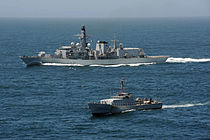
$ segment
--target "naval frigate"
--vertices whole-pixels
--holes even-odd
[[[169,56],[146,56],[143,49],[141,48],[124,48],[122,43],[117,44],[118,40],[115,39],[111,41],[114,43],[111,45],[106,41],[104,41],[98,40],[96,44],[96,49],[91,49],[91,44],[87,42],[87,38],[85,26],[83,25],[81,28],[81,33],[74,36],[78,36],[81,42],[77,43],[71,42],[70,46],[62,46],[56,50],[54,54],[53,55],[49,54],[47,54],[43,51],[39,52],[40,53],[36,56],[20,56],[24,63],[28,66],[35,65],[41,65],[47,63],[52,63],[60,64],[81,65],[85,66],[88,65],[106,65],[127,64],[148,63],[162,63],[166,62],[167,58],[169,58]]]

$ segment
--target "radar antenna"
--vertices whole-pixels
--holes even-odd
[[[114,40],[110,40],[114,43],[113,44],[114,49],[116,49],[116,43],[120,40],[116,40],[116,34],[114,32]]]

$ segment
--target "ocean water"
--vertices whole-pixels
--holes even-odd
[[[115,139],[210,139],[210,18],[171,18],[139,19],[30,19],[0,18],[0,139]],[[73,35],[80,32],[81,25],[86,25],[87,34],[90,34],[93,41],[92,48],[97,40],[112,40],[115,32],[118,39],[123,43],[125,47],[138,47],[143,48],[148,55],[171,55],[165,64],[134,64],[126,65],[122,64],[109,66],[105,65],[79,66],[52,64],[47,64],[43,66],[26,67],[18,57],[24,55],[35,55],[40,51],[45,51],[52,54],[60,45],[69,45],[71,41],[77,42],[77,38]],[[120,91],[120,80],[122,77],[126,79],[126,91],[137,97],[148,97],[159,100],[163,102],[163,109],[159,110],[141,111],[127,111],[121,114],[102,117],[92,117],[91,113],[87,105],[88,102],[95,101],[106,98],[115,93]]]

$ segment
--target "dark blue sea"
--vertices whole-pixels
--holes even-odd
[[[156,18],[134,19],[62,19],[4,18],[0,18],[0,139],[70,139],[149,139],[155,139],[159,140],[170,139],[180,140],[181,139],[210,139],[210,18]],[[80,33],[81,25],[85,25],[87,33],[91,35],[92,47],[95,48],[95,44],[97,40],[111,41],[115,33],[117,39],[121,41],[125,47],[136,47],[143,48],[147,55],[169,55],[170,57],[165,64],[141,64],[101,66],[73,66],[56,64],[45,66],[40,66],[26,67],[19,57],[25,55],[37,55],[38,52],[43,51],[53,54],[56,49],[63,45],[69,45],[72,41],[77,42],[78,38],[72,35]],[[120,114],[102,117],[92,117],[91,113],[86,103],[106,98],[120,91],[120,78],[126,79],[125,90],[137,97],[146,97],[156,99],[163,102],[163,109],[159,110],[139,111],[133,111]]]

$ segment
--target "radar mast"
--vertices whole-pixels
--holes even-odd
[[[86,32],[85,27],[86,26],[82,25],[81,30],[81,34],[77,34],[73,36],[78,36],[80,40],[80,45],[83,47],[81,48],[86,48],[87,46],[86,40],[87,36],[86,38]]]
[[[80,41],[82,47],[85,48],[86,48],[87,44],[86,41],[86,32],[84,24],[81,28],[81,32]]]
[[[116,34],[114,32],[114,39],[110,41],[114,42],[113,43],[113,48],[116,49],[116,43],[120,40],[116,40]]]

